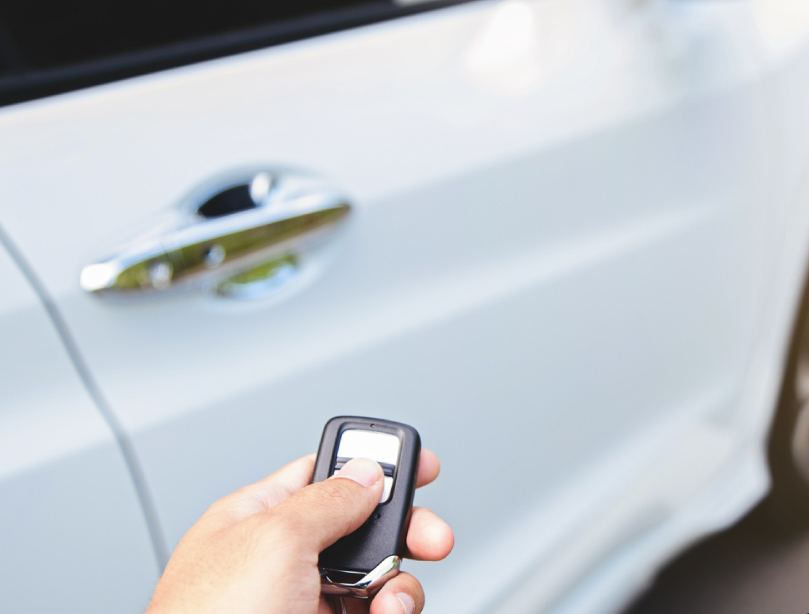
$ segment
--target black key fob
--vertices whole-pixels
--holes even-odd
[[[362,526],[323,551],[319,558],[322,593],[366,598],[371,596],[389,579],[397,575],[405,547],[405,541],[409,525],[416,482],[421,445],[418,431],[407,425],[390,421],[361,417],[336,417],[329,420],[324,429],[314,469],[313,482],[326,480],[352,458],[363,457],[377,461],[382,466],[385,476],[385,488],[379,505]]]

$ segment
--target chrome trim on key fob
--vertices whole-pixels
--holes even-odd
[[[359,574],[360,579],[353,583],[347,581],[346,571],[327,569],[321,569],[321,594],[349,596],[359,598],[368,598],[377,592],[386,581],[398,575],[401,562],[401,558],[395,554],[383,560],[378,566],[363,576]],[[340,579],[332,579],[329,574],[338,578]]]

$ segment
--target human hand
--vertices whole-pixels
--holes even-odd
[[[320,593],[320,577],[317,565],[319,552],[359,527],[372,513],[379,501],[383,486],[383,471],[375,461],[354,458],[329,480],[309,485],[314,465],[314,454],[289,464],[270,476],[221,499],[212,505],[180,542],[158,584],[147,614],[330,614],[330,608]],[[423,611],[424,593],[418,581],[411,574],[401,573],[386,583],[369,604],[366,600],[345,599],[348,614],[413,614]],[[408,558],[436,561],[447,557],[454,544],[453,532],[444,521],[425,508],[414,507],[406,541]],[[416,487],[430,484],[439,474],[439,461],[432,452],[422,449]]]

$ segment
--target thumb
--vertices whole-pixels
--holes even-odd
[[[325,481],[312,484],[304,488],[272,510],[273,516],[283,518],[284,524],[292,529],[304,547],[311,552],[318,553],[341,538],[359,528],[379,503],[383,490],[383,470],[377,462],[364,458],[355,458],[348,462],[333,476]]]

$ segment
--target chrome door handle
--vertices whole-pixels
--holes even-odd
[[[114,255],[85,266],[81,272],[80,285],[85,291],[99,295],[114,294],[123,295],[159,293],[178,288],[206,286],[221,294],[254,295],[256,286],[269,287],[267,282],[295,268],[301,255],[321,243],[336,230],[352,209],[343,195],[324,186],[311,176],[285,171],[260,170],[234,173],[198,188],[181,203],[168,227],[148,233],[122,246]]]

